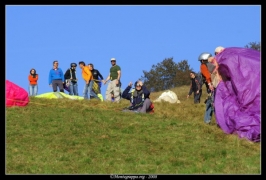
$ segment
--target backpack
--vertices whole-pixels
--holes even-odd
[[[146,112],[151,114],[154,113],[154,105],[151,101],[151,104],[147,110]],[[135,89],[132,89],[131,94],[131,101],[130,101],[132,105],[133,101],[133,96]],[[143,103],[145,99],[144,98],[144,93],[142,93],[142,103]]]

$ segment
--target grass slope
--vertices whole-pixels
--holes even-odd
[[[181,103],[177,104],[161,103],[155,103],[155,114],[136,114],[120,111],[130,103],[124,99],[119,103],[111,103],[94,100],[89,101],[83,100],[53,99],[45,99],[31,98],[27,107],[15,107],[6,109],[6,174],[13,174],[261,174],[261,152],[260,143],[253,143],[244,139],[239,139],[237,135],[228,135],[216,126],[214,116],[211,125],[206,125],[203,121],[205,106],[203,102],[206,96],[205,90],[200,104],[193,104],[193,97],[186,99],[189,86],[171,89],[176,93]],[[155,99],[163,92],[151,93],[151,100]]]

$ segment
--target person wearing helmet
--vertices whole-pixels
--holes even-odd
[[[200,71],[202,75],[203,79],[203,83],[205,84],[207,91],[208,96],[206,100],[205,99],[206,108],[204,117],[204,121],[206,124],[210,124],[213,112],[214,112],[213,104],[214,102],[214,88],[212,84],[211,77],[211,72],[216,68],[210,63],[208,63],[208,59],[212,58],[212,57],[211,53],[205,52],[199,55],[198,59],[201,63],[200,67]]]
[[[211,79],[211,76],[210,71],[212,71],[215,69],[213,68],[209,66],[212,65],[208,63],[208,59],[209,59],[213,56],[209,53],[205,52],[206,53],[201,53],[198,58],[198,59],[201,63],[200,67],[200,71],[202,75],[204,80],[203,81],[204,84],[206,85],[207,93],[209,93],[214,90]],[[211,70],[210,70],[211,68],[213,69]]]
[[[148,89],[144,86],[142,81],[138,80],[140,81],[136,81],[134,85],[135,87],[135,88],[131,93],[129,92],[132,87],[132,83],[130,82],[127,88],[123,91],[122,96],[122,98],[129,100],[130,100],[131,104],[131,106],[123,110],[126,111],[133,111],[138,113],[138,112],[142,113],[146,113],[149,109],[151,105],[151,101],[149,98],[150,93]]]
[[[110,72],[106,80],[103,80],[103,82],[105,85],[107,81],[111,80],[108,85],[106,92],[106,100],[112,102],[111,92],[113,91],[114,101],[115,102],[119,102],[121,98],[120,94],[121,90],[120,91],[121,85],[121,81],[120,83],[121,75],[121,67],[116,64],[116,60],[115,58],[111,58],[111,62],[112,66],[110,69]]]
[[[77,64],[75,63],[71,63],[70,66],[69,70],[68,68],[64,75],[65,81],[65,85],[68,87],[69,91],[69,95],[74,95],[78,96],[78,84],[77,82],[78,80],[76,76],[76,70]]]

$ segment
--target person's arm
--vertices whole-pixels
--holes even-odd
[[[121,70],[118,70],[117,73],[118,73],[117,82],[116,84],[119,84],[121,76]]]
[[[84,71],[87,75],[87,77],[85,77],[86,79],[85,78],[86,84],[89,84],[89,82],[92,78],[93,80],[92,75],[92,74],[90,70],[86,67],[84,67],[83,71],[84,69]]]
[[[97,70],[98,74],[98,75],[101,79],[102,81],[104,79],[100,72]]]
[[[64,74],[61,68],[60,67],[60,72],[62,81],[64,84],[65,77],[64,79]]]
[[[150,94],[150,92],[146,87],[145,85],[142,85],[142,90],[144,94],[144,98],[147,99],[145,98],[149,98]]]
[[[28,77],[29,83],[31,80],[31,75],[29,75]]]
[[[110,72],[108,76],[105,81],[104,79],[103,81],[105,85],[106,83],[110,78]]]
[[[214,89],[211,81],[211,76],[209,71],[208,70],[207,65],[201,65],[201,72],[206,79],[206,80],[211,91],[215,90]]]
[[[192,93],[192,82],[191,82],[189,91],[187,97],[188,98]]]
[[[70,69],[69,69],[65,72],[64,77],[66,79],[70,79]]]
[[[128,86],[123,92],[122,94],[122,98],[129,100],[131,99],[131,93],[129,93],[130,90],[132,86]]]
[[[36,74],[36,81],[38,81],[38,74]]]
[[[208,70],[207,66],[205,65],[201,65],[201,72],[206,79],[206,80],[208,84],[211,83],[211,76],[209,71]]]

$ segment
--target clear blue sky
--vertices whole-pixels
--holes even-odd
[[[122,78],[122,89],[125,89],[130,81],[134,82],[143,75],[143,70],[149,71],[153,66],[172,56],[176,63],[186,59],[194,71],[198,72],[200,64],[197,60],[199,54],[206,51],[213,53],[216,46],[233,47],[243,47],[250,42],[261,42],[261,6],[220,6],[204,6],[158,5],[133,5],[129,6],[119,5],[83,5],[79,6],[69,5],[30,6],[6,5],[6,79],[10,80],[28,91],[28,76],[31,68],[35,68],[39,76],[38,86],[39,86],[38,94],[52,92],[52,88],[48,84],[48,75],[54,60],[58,60],[60,68],[65,72],[72,62],[83,61],[87,64],[92,62],[105,78],[108,76],[111,65],[110,60],[113,57],[117,59],[117,65],[121,66]],[[81,70],[77,66],[77,72],[79,93],[80,97],[85,83],[81,76]],[[102,86],[102,93],[105,98],[107,84]]]

